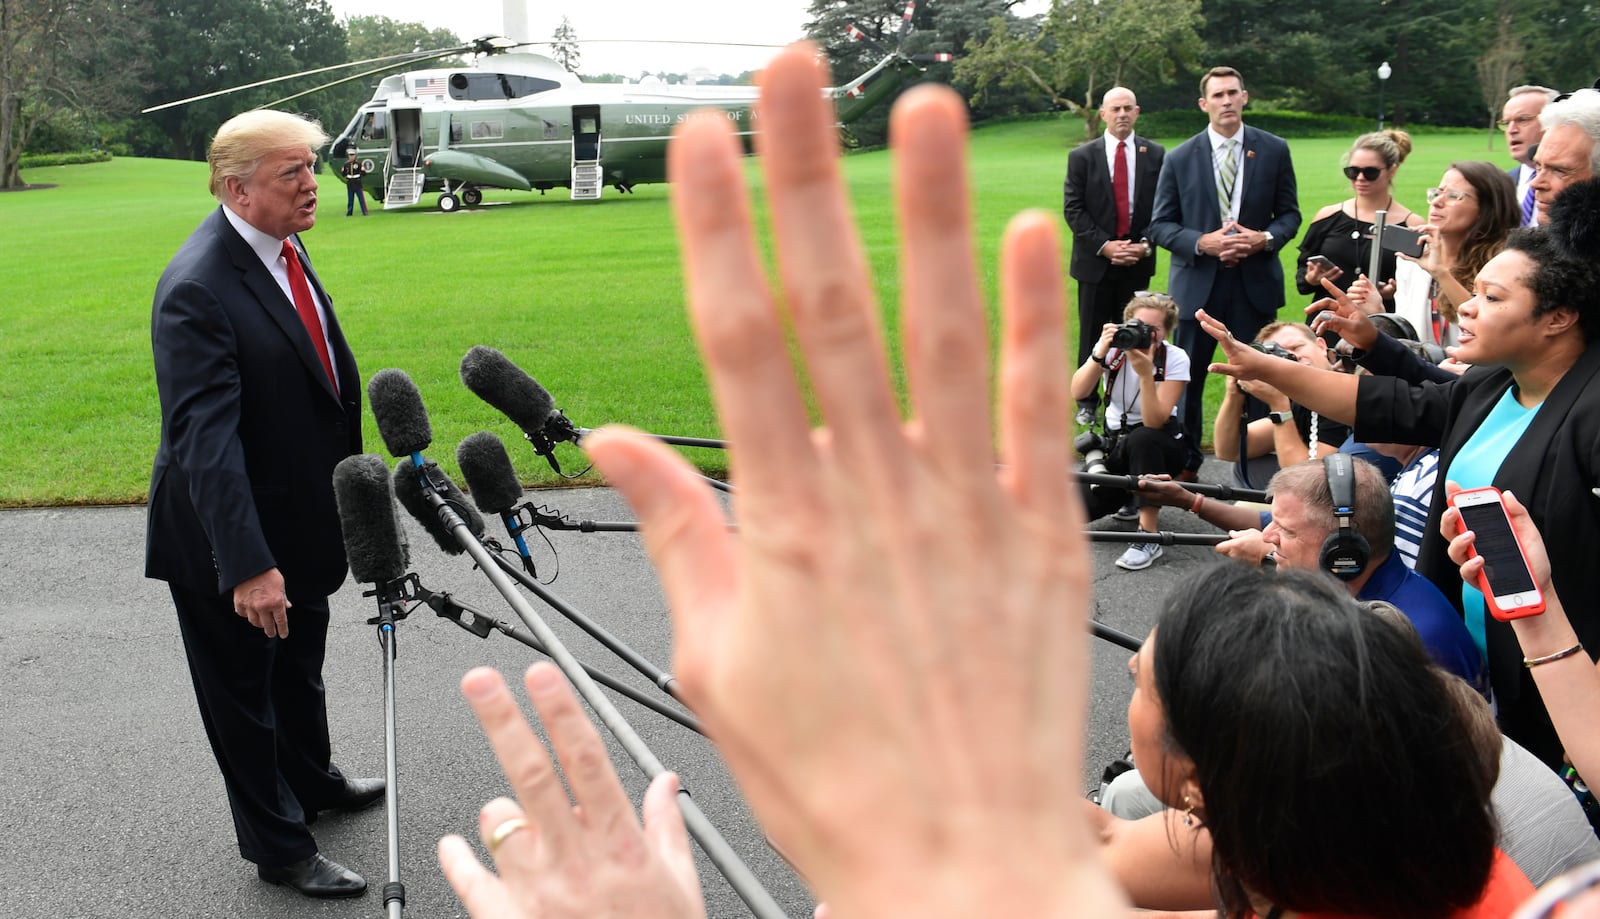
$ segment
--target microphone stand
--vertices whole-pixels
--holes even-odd
[[[439,493],[439,486],[432,481],[426,467],[419,464],[418,469],[423,478],[424,494],[443,526],[453,532],[460,544],[528,628],[533,632],[582,698],[640,768],[651,780],[667,770],[540,616],[524,598],[491,553]],[[690,834],[758,919],[788,919],[780,907],[701,811],[685,789],[679,789],[678,805]]]
[[[389,877],[382,889],[384,908],[389,919],[401,919],[405,901],[405,887],[400,878],[398,781],[397,770],[397,737],[395,671],[397,657],[395,623],[410,614],[405,605],[409,587],[412,591],[421,590],[416,574],[408,574],[398,579],[377,586],[361,595],[378,598],[378,615],[366,621],[371,625],[376,625],[383,655],[385,727],[387,848]]]
[[[535,637],[516,625],[484,613],[455,599],[447,592],[436,592],[419,586],[416,598],[428,604],[439,617],[454,622],[463,629],[481,638],[487,638],[492,631],[497,631],[547,656],[549,652]],[[598,683],[651,710],[703,736],[705,731],[693,714],[685,714],[642,693],[637,689],[585,664],[580,664],[583,670]]]
[[[1090,542],[1127,543],[1155,543],[1163,545],[1191,545],[1214,546],[1230,538],[1226,533],[1203,534],[1199,533],[1180,533],[1168,531],[1149,532],[1143,531],[1128,532],[1103,530],[1088,530],[1086,534]]]
[[[1264,503],[1270,502],[1270,494],[1261,490],[1238,488],[1229,485],[1192,482],[1178,482],[1173,482],[1189,492],[1225,500],[1240,500]],[[1140,475],[1119,475],[1095,473],[1078,473],[1076,477],[1078,481],[1091,486],[1111,487],[1132,492],[1137,492]]]

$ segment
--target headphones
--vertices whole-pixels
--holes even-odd
[[[1324,468],[1332,501],[1332,508],[1337,528],[1325,539],[1319,555],[1319,564],[1322,569],[1343,580],[1352,580],[1361,574],[1370,559],[1370,545],[1354,526],[1356,481],[1352,459],[1348,454],[1334,453],[1324,457]]]

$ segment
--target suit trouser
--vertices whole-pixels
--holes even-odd
[[[1191,362],[1191,379],[1184,392],[1179,414],[1186,428],[1196,439],[1203,439],[1204,425],[1203,398],[1209,365],[1215,354],[1216,342],[1192,317],[1179,320],[1175,343],[1189,355]],[[1204,308],[1210,317],[1225,324],[1236,339],[1242,342],[1250,343],[1273,316],[1255,313],[1249,301],[1240,269],[1219,267],[1209,296]]]
[[[227,790],[241,856],[260,865],[284,865],[315,855],[318,845],[306,826],[306,817],[343,790],[345,778],[331,762],[322,670],[329,613],[326,598],[299,599],[288,611],[289,637],[272,639],[234,612],[231,595],[213,596],[170,584],[202,720]]]

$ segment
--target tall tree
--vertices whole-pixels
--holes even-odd
[[[567,17],[563,16],[560,23],[553,32],[550,44],[552,58],[562,65],[568,72],[576,74],[580,65],[581,53],[575,30]]]
[[[22,188],[19,160],[32,130],[67,111],[90,117],[118,115],[132,105],[132,89],[141,77],[145,66],[136,52],[146,12],[137,4],[120,0],[0,0],[0,188]]]
[[[991,88],[1026,89],[1083,118],[1086,138],[1098,132],[1097,99],[1113,86],[1144,81],[1159,82],[1170,78],[1180,64],[1190,64],[1202,48],[1197,29],[1203,23],[1199,0],[1055,0],[1037,31],[994,20],[987,38],[969,43],[955,63],[955,76],[976,87],[975,105]]]
[[[1495,40],[1475,61],[1480,90],[1487,114],[1488,125],[1492,128],[1499,116],[1511,87],[1522,80],[1524,70],[1522,61],[1527,50],[1521,40],[1513,31],[1513,0],[1501,0],[1497,16]]]
[[[318,67],[346,62],[346,33],[335,19],[326,0],[149,0],[155,9],[150,28],[152,57],[162,62],[146,92],[151,105]],[[203,160],[209,135],[226,119],[239,112],[270,102],[294,90],[275,85],[205,100],[151,114],[169,140],[169,156]],[[289,107],[319,116],[315,104]]]

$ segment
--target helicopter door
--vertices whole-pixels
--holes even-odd
[[[414,205],[420,197],[425,178],[423,170],[420,166],[423,150],[420,108],[391,108],[389,113],[391,122],[391,144],[387,167],[388,177],[384,201],[385,209],[403,207]]]
[[[573,106],[572,113],[571,199],[576,200],[596,200],[600,198],[602,189],[600,107],[596,105]]]

